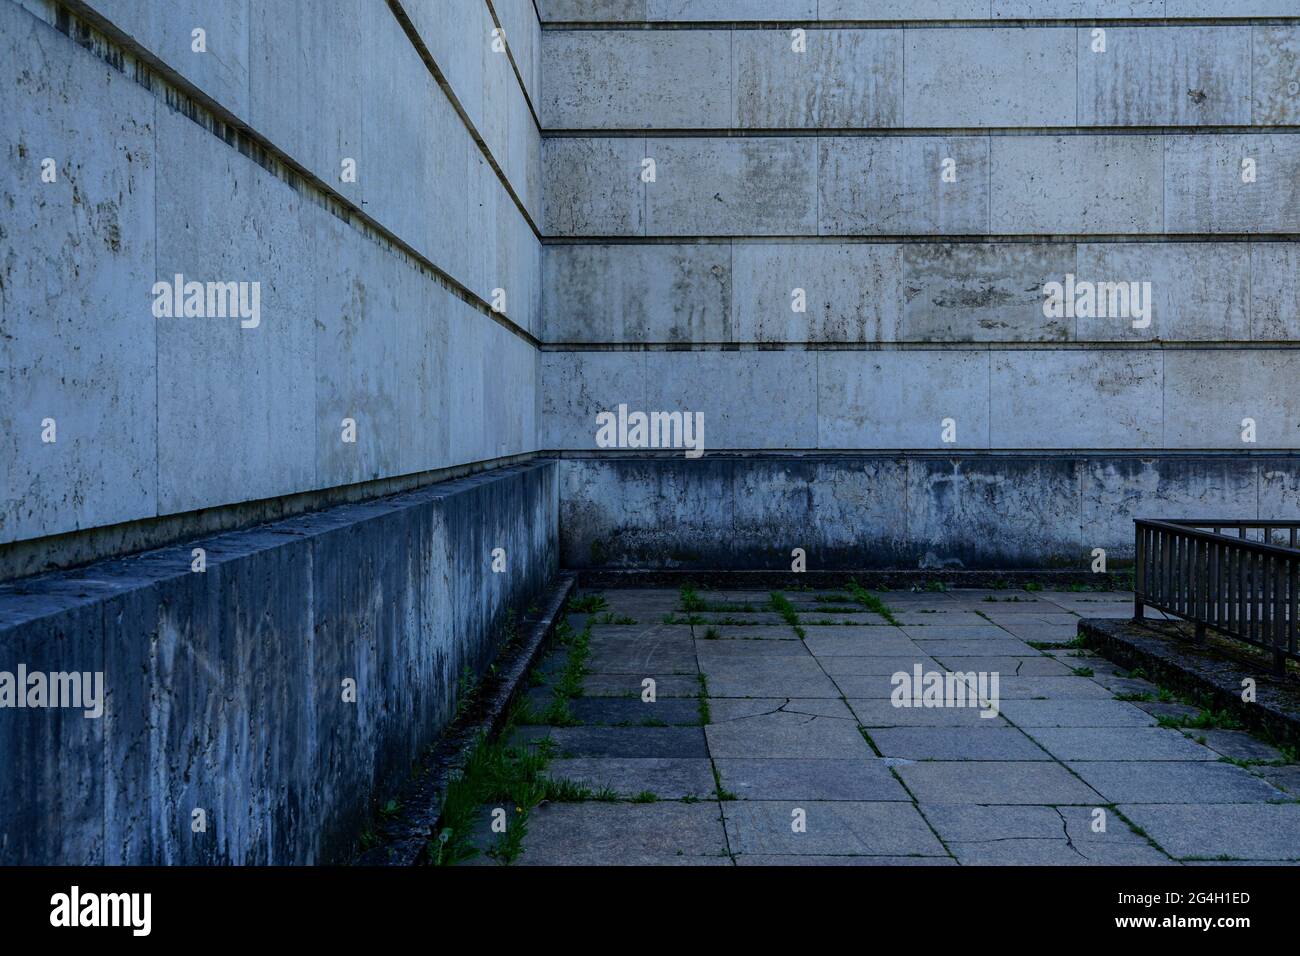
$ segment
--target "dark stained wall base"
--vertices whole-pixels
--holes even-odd
[[[464,680],[482,674],[506,635],[556,573],[556,466],[549,462],[507,468],[368,503],[344,506],[129,558],[0,585],[0,670],[104,672],[104,715],[88,719],[80,709],[0,709],[0,766],[23,771],[0,774],[0,864],[291,864],[348,860],[375,806],[393,794],[454,713]],[[207,571],[191,571],[192,547],[206,549]],[[492,550],[505,548],[506,571],[492,572]],[[355,703],[344,702],[344,680],[356,681]],[[195,810],[203,810],[207,831],[194,833]]]
[[[564,457],[560,462],[561,562],[568,569],[790,570],[793,548],[805,549],[808,570],[1090,569],[1093,548],[1105,548],[1108,565],[1122,566],[1132,558],[1134,517],[1295,518],[1300,512],[1300,455],[1044,454],[1021,455],[719,455],[689,461],[681,457]]]

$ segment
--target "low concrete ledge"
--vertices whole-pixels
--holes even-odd
[[[489,737],[501,730],[511,706],[524,688],[524,679],[539,657],[564,614],[564,607],[576,584],[572,574],[561,574],[543,602],[540,616],[525,618],[521,626],[524,639],[517,646],[505,648],[480,687],[474,704],[443,735],[428,758],[397,798],[402,810],[393,820],[383,823],[378,834],[382,844],[360,855],[357,865],[410,866],[425,862],[424,851],[428,840],[434,835],[449,781],[464,768],[479,737]]]
[[[525,608],[537,602],[557,573],[557,469],[549,462],[502,469],[366,503],[343,506],[128,558],[0,585],[0,672],[100,675],[102,718],[88,719],[74,707],[0,707],[0,767],[22,771],[0,773],[0,864],[312,864],[350,861],[374,808],[394,795],[453,717],[462,681],[483,676]],[[493,573],[493,550],[505,550],[507,573]],[[206,552],[202,574],[193,569],[195,547]]]
[[[1277,743],[1300,746],[1300,683],[1293,674],[1281,679],[1270,674],[1271,658],[1261,654],[1256,661],[1252,648],[1212,636],[1203,646],[1192,643],[1187,632],[1191,626],[1172,622],[1150,622],[1141,626],[1130,621],[1089,619],[1081,622],[1078,630],[1085,647],[1128,669],[1141,668],[1150,679],[1172,689],[1193,693],[1205,699],[1214,708],[1228,711],[1250,730],[1264,734]],[[1242,701],[1243,683],[1247,678],[1255,682],[1256,700],[1252,704]]]
[[[768,589],[772,590],[812,588],[831,590],[844,587],[851,580],[870,590],[905,590],[929,588],[1022,588],[1028,584],[1041,584],[1046,590],[1057,590],[1081,586],[1093,590],[1126,590],[1132,587],[1131,576],[1122,571],[1093,574],[1085,571],[1049,569],[1033,570],[962,570],[954,571],[862,569],[854,570],[812,570],[804,572],[752,570],[630,570],[593,568],[578,572],[580,586],[584,588],[703,587],[724,590]]]

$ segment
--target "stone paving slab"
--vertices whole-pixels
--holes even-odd
[[[943,804],[921,803],[920,810],[940,838],[946,842],[979,843],[1018,839],[1052,840],[1057,839],[1079,842],[1103,839],[1109,841],[1147,844],[1147,840],[1133,831],[1116,814],[1108,813],[1105,817],[1106,832],[1098,833],[1092,830],[1095,808],[1084,806],[1016,805]]]
[[[805,627],[811,626],[832,627],[838,626],[871,627],[892,627],[893,625],[882,616],[869,612],[841,613],[828,613],[812,609],[805,609],[797,608],[801,625]]]
[[[1035,761],[1018,762],[934,761],[896,765],[895,770],[920,804],[1079,804],[1098,806],[1108,802],[1058,763]]]
[[[1130,727],[1153,726],[1156,722],[1150,715],[1127,702],[1112,700],[1014,700],[1003,700],[1002,712],[1012,723],[1025,728],[1038,727]]]
[[[806,628],[807,635],[804,642],[808,650],[817,657],[843,656],[925,656],[916,643],[899,634],[896,629],[873,629],[874,633],[866,634],[851,628],[822,628]]]
[[[696,674],[670,674],[649,672],[642,674],[617,674],[589,673],[582,679],[583,694],[588,697],[635,697],[639,699],[643,691],[642,681],[647,677],[655,680],[655,696],[660,699],[667,698],[696,697],[699,692],[699,682]]]
[[[864,856],[842,855],[833,856],[749,854],[735,858],[736,866],[869,866],[873,867],[916,866],[954,866],[959,865],[956,860],[950,857],[928,856],[903,857],[889,856]]]
[[[948,658],[984,657],[993,656],[1029,656],[1039,652],[1028,644],[1007,635],[1000,638],[966,640],[960,639],[928,640],[918,641],[917,646],[924,652],[942,661]]]
[[[974,611],[1004,610],[1012,614],[1023,609],[1028,613],[1056,613],[1061,609],[1053,602],[1042,599],[1024,591],[1006,591],[970,589],[949,592],[950,596],[963,610]]]
[[[972,611],[954,609],[950,610],[905,610],[894,614],[895,619],[903,626],[922,627],[939,626],[946,627],[969,626],[986,626],[989,622]]]
[[[723,814],[732,852],[739,857],[748,854],[798,855],[802,854],[895,855],[947,856],[945,850],[912,804],[896,802],[752,801],[734,801],[723,803]],[[806,832],[796,833],[792,827],[796,808],[806,813]]]
[[[678,611],[676,617],[683,622],[689,620],[697,632],[708,626],[741,630],[751,627],[775,627],[784,625],[788,626],[783,618],[779,614],[767,612],[758,613],[740,612],[688,612]]]
[[[1001,681],[1020,676],[1030,677],[1045,676],[1073,676],[1073,665],[1031,649],[1028,655],[1016,656],[967,656],[959,658],[960,670],[991,673],[996,672],[1001,675]]]
[[[775,657],[766,660],[740,663],[715,661],[703,664],[701,668],[708,679],[709,695],[713,697],[841,697],[839,690],[811,657]]]
[[[999,672],[999,695],[1003,700],[1044,698],[1067,700],[1113,700],[1112,696],[1105,688],[1086,677],[1074,675],[1068,676],[1015,676]],[[977,673],[983,669],[973,667],[966,663],[969,659],[961,659],[960,672]],[[973,687],[975,682],[968,681]]]
[[[743,666],[749,664],[780,658],[798,658],[811,661],[809,652],[799,641],[771,640],[752,641],[738,640],[716,641],[701,639],[696,641],[696,656],[701,666],[727,666],[733,663]]]
[[[915,626],[905,626],[900,629],[905,636],[919,643],[945,640],[1009,640],[1009,635],[1003,628],[982,621],[979,625],[952,626],[937,624],[929,627]]]
[[[590,725],[648,725],[659,722],[672,726],[697,726],[701,723],[698,700],[685,698],[667,698],[659,699],[656,692],[656,699],[652,702],[644,701],[640,698],[580,698],[569,701],[569,712],[579,723]]]
[[[995,718],[981,718],[979,708],[944,707],[938,708],[896,707],[886,698],[848,698],[847,702],[863,727],[914,727],[935,726],[952,727],[988,725],[1009,726],[1001,716]]]
[[[984,612],[984,616],[999,626],[1009,630],[1027,627],[1053,627],[1076,628],[1080,619],[1076,615],[1058,610],[1054,613],[1045,613],[1011,612],[990,610]]]
[[[890,676],[900,671],[910,673],[915,665],[920,664],[924,670],[942,670],[942,666],[925,654],[882,656],[845,656],[835,655],[819,658],[819,663],[828,675],[838,681],[842,677],[873,676]]]
[[[626,644],[606,643],[597,644],[593,642],[587,664],[589,670],[604,673],[637,673],[648,675],[654,672],[695,674],[697,670],[694,643],[688,639],[671,638],[653,642],[630,642]]]
[[[549,738],[555,746],[557,757],[708,757],[703,728],[660,727],[561,727],[552,729]]]
[[[880,699],[889,700],[894,692],[895,687],[891,674],[881,675],[848,675],[832,678],[845,698]],[[900,669],[911,675],[911,666]]]
[[[1259,766],[1251,768],[1251,772],[1279,788],[1287,792],[1294,798],[1300,798],[1300,764],[1288,764],[1283,766]]]
[[[1130,601],[1121,603],[1061,603],[1060,606],[1063,610],[1076,614],[1079,618],[1132,619],[1134,610],[1133,603]],[[1164,616],[1153,611],[1153,615]]]
[[[1074,642],[1078,636],[1077,623],[1067,626],[1046,624],[1013,622],[1002,625],[1005,631],[1012,636],[1027,643],[1031,642],[1058,645],[1065,645]]]
[[[1300,859],[1300,804],[1269,804],[1261,803],[1213,805],[1199,802],[1195,804],[1168,804],[1152,805],[1124,804],[1119,807],[1126,817],[1145,830],[1167,853],[1176,858],[1199,857],[1209,859],[1224,856],[1245,860],[1276,861]]]
[[[1242,731],[1218,729],[1188,731],[1214,751],[1223,756],[1240,760],[1277,761],[1284,759],[1279,749]]]
[[[734,720],[780,712],[810,716],[822,716],[853,720],[852,712],[843,701],[837,698],[718,698],[710,700],[711,717],[710,724],[719,724]]]
[[[1173,719],[1189,718],[1197,716],[1200,712],[1198,708],[1179,702],[1154,700],[1156,701],[1132,701],[1132,705],[1156,718],[1165,717]]]
[[[1120,762],[1071,762],[1067,765],[1110,803],[1185,803],[1191,798],[1202,804],[1261,802],[1288,800],[1288,796],[1264,780],[1237,766],[1226,763],[1198,761],[1124,761]]]
[[[872,741],[883,756],[908,758],[912,760],[1015,761],[1052,760],[1051,756],[1018,729],[995,725],[991,726],[880,728],[870,732]]]
[[[896,611],[900,609],[907,610],[917,608],[945,608],[959,611],[958,599],[953,596],[958,591],[941,592],[900,590],[888,591],[877,591],[868,589],[868,593],[873,595],[887,606]]]
[[[717,863],[728,863],[725,833],[716,801],[689,804],[670,802],[647,804],[604,803],[543,804],[532,811],[521,863],[528,865],[661,865],[682,862],[679,858],[710,858]]]
[[[1053,727],[1028,729],[1028,734],[1057,759],[1065,761],[1177,761],[1200,760],[1217,761],[1219,755],[1175,730],[1156,727],[1133,727],[1119,734],[1112,728]]]
[[[591,641],[593,645],[613,642],[624,644],[664,641],[689,641],[693,635],[689,625],[667,625],[656,622],[643,622],[633,625],[593,623],[603,615],[594,615],[591,627]]]
[[[709,751],[715,759],[726,757],[778,758],[870,758],[874,754],[850,717],[828,717],[778,711],[771,713],[735,719],[705,727]]]
[[[1075,844],[1063,839],[1012,839],[995,842],[961,843],[952,841],[947,845],[961,865],[990,866],[1018,865],[1035,866],[1090,865],[1139,866],[1162,865],[1176,865],[1167,856],[1148,844],[1120,843],[1110,844],[1099,841]]]
[[[909,795],[883,762],[877,759],[733,758],[716,757],[715,761],[724,789],[740,800],[911,801]]]
[[[731,640],[754,641],[767,640],[798,641],[799,637],[790,625],[783,623],[779,625],[763,625],[743,627],[734,627],[723,625],[715,626],[716,637],[708,637],[709,626],[697,626],[694,630],[695,640]]]
[[[598,790],[608,787],[621,797],[629,798],[649,791],[663,799],[679,799],[690,796],[704,798],[712,797],[715,790],[712,763],[708,758],[574,758],[552,760],[546,772],[550,778],[567,780]]]

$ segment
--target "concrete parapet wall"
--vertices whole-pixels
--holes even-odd
[[[1094,548],[1105,548],[1111,571],[1133,557],[1133,517],[1292,518],[1300,504],[1300,458],[1256,457],[1062,454],[913,456],[856,455],[722,457],[689,462],[679,457],[566,457],[560,461],[561,561],[570,568],[790,569],[793,548],[805,549],[808,570],[944,568],[1088,568]]]
[[[103,716],[89,719],[75,709],[5,709],[0,725],[0,832],[0,864],[296,864],[346,861],[375,807],[390,797],[454,712],[466,680],[481,675],[510,629],[510,614],[521,615],[556,571],[557,470],[554,462],[507,469],[373,502],[346,506],[128,558],[0,586],[0,670],[103,672]],[[193,572],[193,546],[206,550],[206,572]],[[505,549],[506,571],[492,572],[493,548]],[[194,810],[203,809],[207,830],[193,832]],[[344,680],[355,681],[355,702],[344,701]]]

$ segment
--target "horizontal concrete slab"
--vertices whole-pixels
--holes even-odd
[[[1194,342],[1300,341],[1297,295],[1300,252],[1289,242],[994,242],[912,243],[817,240],[721,240],[689,243],[551,244],[544,248],[546,340],[553,343],[602,344],[705,342],[757,343]],[[1060,285],[1060,308],[1049,309],[1049,283]]]

